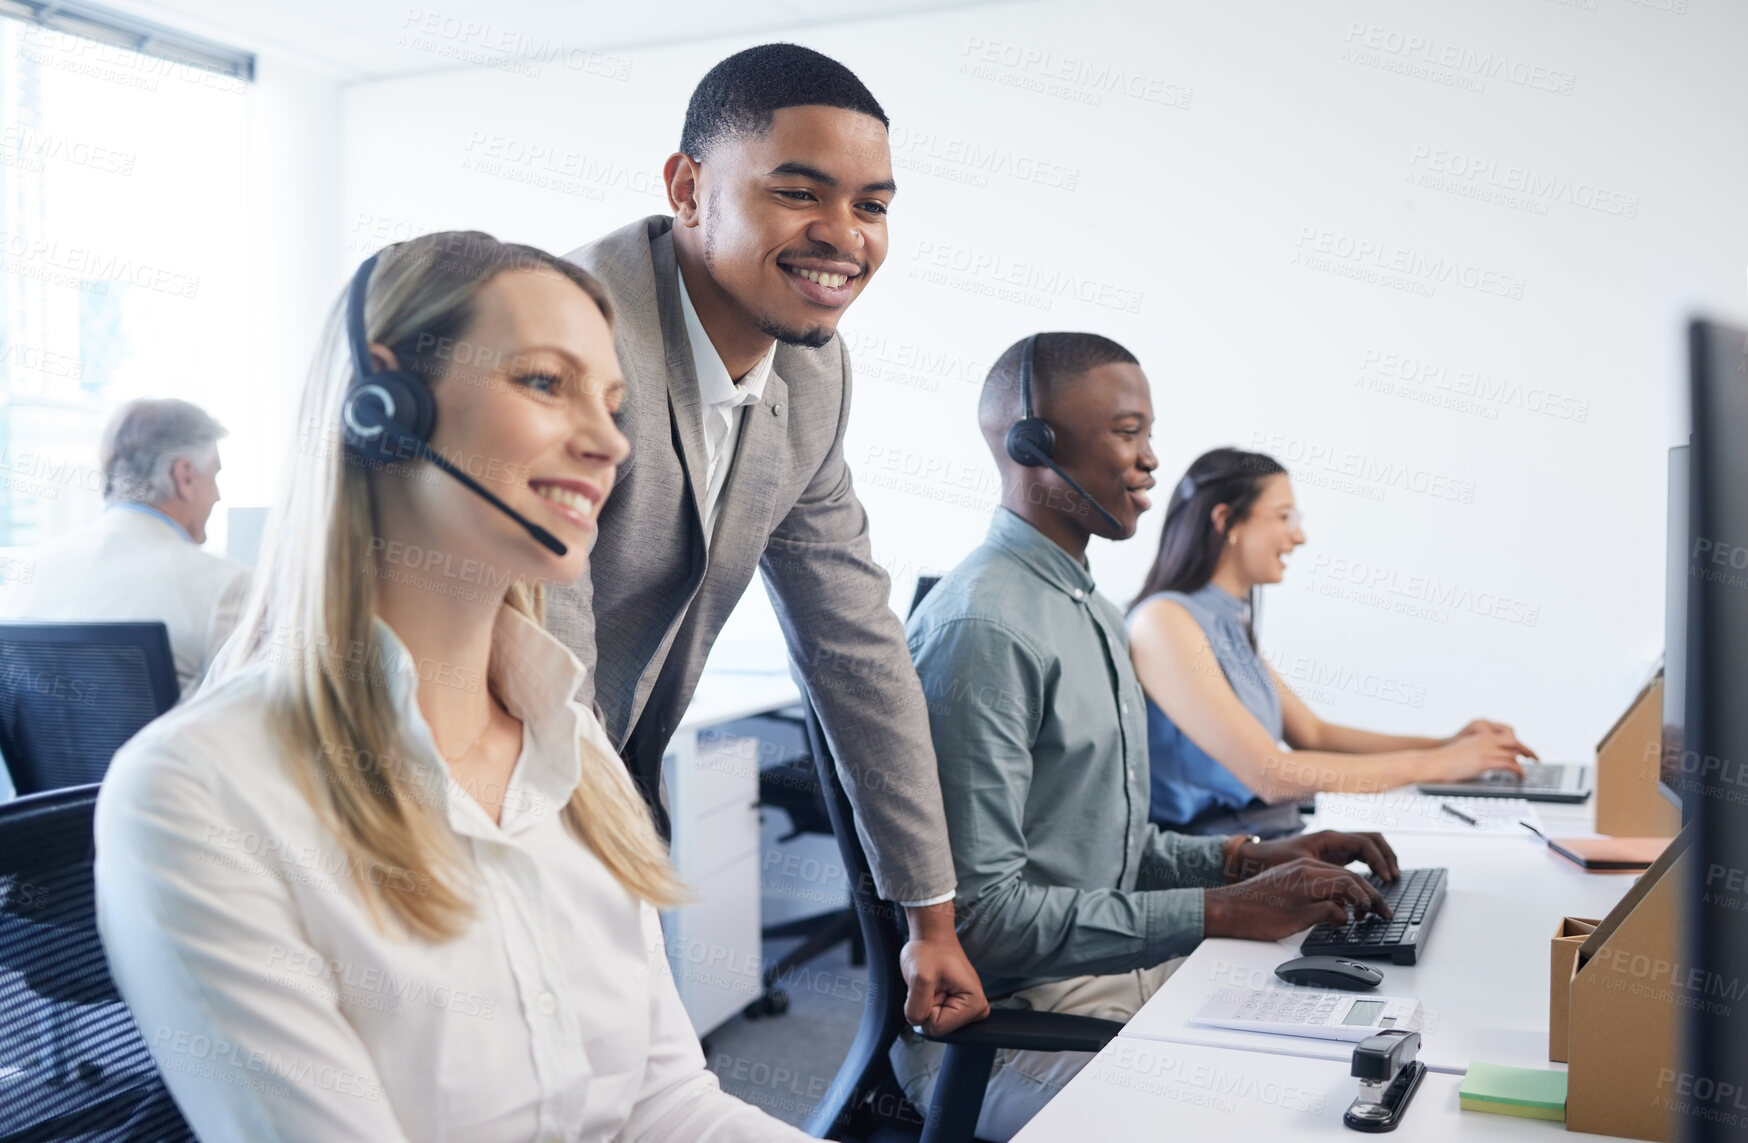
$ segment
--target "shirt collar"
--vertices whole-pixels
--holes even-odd
[[[167,525],[182,539],[190,543],[194,543],[193,539],[182,525],[172,517],[152,505],[134,501],[113,501],[108,506],[108,510],[120,509],[134,512],[158,519]]]
[[[680,298],[702,403],[707,407],[720,406],[731,408],[760,402],[773,364],[776,347],[775,340],[767,351],[737,385],[727,370],[697,315],[685,284],[684,274],[677,271],[680,281]]]
[[[374,619],[383,682],[405,728],[411,760],[447,788],[450,822],[459,832],[481,836],[518,833],[531,826],[540,814],[560,812],[580,780],[578,708],[570,701],[587,670],[572,652],[533,619],[507,606],[500,608],[492,631],[491,680],[506,709],[524,724],[524,748],[506,789],[500,823],[495,827],[475,800],[452,779],[416,701],[420,677],[445,670],[443,664],[415,663],[406,646],[383,620]],[[455,678],[456,687],[468,687],[469,679]],[[473,680],[472,686],[484,686],[484,680]]]
[[[1052,585],[1078,599],[1093,593],[1097,588],[1088,568],[1010,509],[999,507],[990,525],[989,540],[1013,554]]]

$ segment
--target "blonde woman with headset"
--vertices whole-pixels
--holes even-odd
[[[289,479],[240,628],[200,694],[146,729],[117,754],[98,801],[96,870],[99,923],[113,973],[178,1104],[200,1138],[249,1141],[800,1140],[801,1133],[722,1093],[708,1071],[669,974],[655,909],[683,896],[645,808],[593,714],[571,701],[583,668],[540,624],[541,585],[585,576],[598,511],[629,448],[612,420],[623,389],[604,291],[583,271],[539,250],[454,231],[391,246],[353,282],[356,316],[335,312],[304,397]]]

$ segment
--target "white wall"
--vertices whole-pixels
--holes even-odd
[[[847,448],[901,607],[917,571],[950,567],[982,537],[997,482],[973,422],[977,388],[991,359],[1033,329],[1091,329],[1117,338],[1138,354],[1154,386],[1164,490],[1203,449],[1230,443],[1272,451],[1294,471],[1311,542],[1264,604],[1263,642],[1325,715],[1371,727],[1446,733],[1476,714],[1511,720],[1545,756],[1585,758],[1660,651],[1665,448],[1682,434],[1680,320],[1695,307],[1741,317],[1745,301],[1748,86],[1739,78],[1748,8],[1721,0],[1500,0],[1159,3],[1048,0],[818,29],[798,38],[855,68],[891,114],[899,190],[889,262],[842,324],[860,378]],[[362,84],[344,93],[344,256],[354,260],[384,240],[464,225],[563,252],[663,204],[657,183],[693,84],[714,61],[754,40],[721,40],[631,53],[617,76],[547,64]],[[1110,597],[1126,602],[1154,553],[1159,510],[1131,543],[1094,545],[1094,572]],[[1429,616],[1392,609],[1443,592]]]
[[[235,378],[236,385],[257,390],[245,413],[238,411],[227,423],[238,437],[245,427],[269,445],[259,457],[246,457],[236,448],[226,459],[227,470],[243,470],[223,490],[231,504],[268,504],[279,490],[281,448],[306,379],[317,330],[350,270],[330,240],[340,224],[340,77],[324,69],[270,53],[259,58],[249,126],[250,152],[248,159],[250,223],[247,239],[251,262],[258,270],[249,329],[252,360]]]
[[[315,335],[350,270],[330,239],[340,227],[340,95],[344,77],[330,69],[269,50],[258,56],[256,79],[245,92],[247,153],[241,156],[241,231],[212,235],[215,245],[233,254],[224,265],[231,275],[213,277],[209,289],[225,292],[236,321],[227,324],[198,366],[183,370],[175,394],[200,403],[224,423],[230,434],[221,444],[221,500],[209,523],[208,549],[252,562],[259,543],[260,510],[275,501],[285,475],[296,411],[308,373]],[[229,513],[232,508],[256,509],[233,540]]]

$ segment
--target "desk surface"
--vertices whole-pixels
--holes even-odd
[[[1385,977],[1377,992],[1419,998],[1426,1016],[1421,1058],[1431,1069],[1461,1074],[1471,1059],[1525,1067],[1547,1067],[1549,942],[1563,915],[1601,918],[1632,885],[1633,876],[1589,874],[1552,855],[1539,840],[1402,834],[1389,838],[1404,868],[1435,866],[1449,868],[1446,899],[1414,967],[1374,961]],[[1302,933],[1277,943],[1221,939],[1206,939],[1126,1027],[1124,1034],[1143,1039],[1208,1045],[1339,1061],[1351,1059],[1351,1046],[1339,1042],[1197,1027],[1187,1022],[1218,986],[1260,986],[1274,980],[1274,966],[1298,956]]]
[[[1263,1143],[1284,1139],[1313,1138],[1357,1140],[1368,1137],[1345,1128],[1341,1117],[1359,1089],[1346,1064],[1201,1045],[1168,1044],[1120,1035],[1016,1136],[1014,1143],[1081,1143],[1091,1140],[1246,1140]],[[1375,1137],[1429,1143],[1519,1140],[1599,1140],[1607,1137],[1565,1131],[1562,1123],[1459,1111],[1460,1076],[1428,1072],[1395,1134]]]
[[[1549,941],[1561,915],[1602,917],[1631,886],[1633,876],[1587,874],[1555,857],[1534,839],[1401,834],[1389,837],[1404,867],[1443,866],[1450,870],[1447,898],[1417,966],[1378,964],[1386,979],[1379,991],[1417,996],[1430,1016],[1419,1058],[1437,1070],[1429,1071],[1397,1137],[1425,1141],[1605,1139],[1564,1130],[1563,1124],[1459,1110],[1460,1071],[1473,1059],[1530,1067],[1562,1067],[1547,1061]],[[1089,1139],[1228,1139],[1356,1138],[1340,1121],[1358,1088],[1349,1071],[1352,1045],[1194,1028],[1186,1020],[1217,985],[1272,981],[1274,965],[1298,955],[1300,934],[1280,943],[1207,939],[1107,1048],[1016,1137],[1016,1143],[1077,1143]],[[1543,806],[1543,820],[1556,835],[1589,833],[1594,817],[1590,806]]]

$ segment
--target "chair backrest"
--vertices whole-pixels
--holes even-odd
[[[904,941],[899,907],[879,897],[854,821],[852,807],[837,770],[834,757],[813,704],[804,691],[803,700],[809,744],[827,811],[850,884],[852,900],[866,947],[869,978],[862,1015],[854,1041],[834,1083],[810,1116],[803,1130],[823,1138],[855,1100],[871,1091],[874,1076],[889,1068],[885,1055],[905,1025],[903,1010],[907,989],[898,960]]]
[[[919,575],[915,587],[909,613],[913,615],[928,594],[940,581],[942,577],[938,575]]]
[[[825,805],[851,887],[852,900],[866,947],[870,978],[857,1035],[833,1085],[810,1116],[803,1129],[822,1138],[847,1111],[855,1098],[868,1095],[876,1086],[875,1078],[889,1071],[887,1052],[906,1024],[903,1011],[907,990],[899,959],[906,936],[900,908],[877,894],[868,861],[855,827],[852,806],[836,768],[835,759],[811,698],[804,689],[801,703],[810,749]],[[911,607],[911,614],[940,580],[941,576],[919,576]]]
[[[0,747],[19,795],[100,782],[115,752],[142,727],[175,704],[179,692],[167,630],[163,622],[0,623]]]
[[[166,1090],[136,1025],[114,987],[96,928],[92,873],[95,785],[26,796],[0,805],[0,1078],[0,1139],[192,1141],[192,1135]]]

